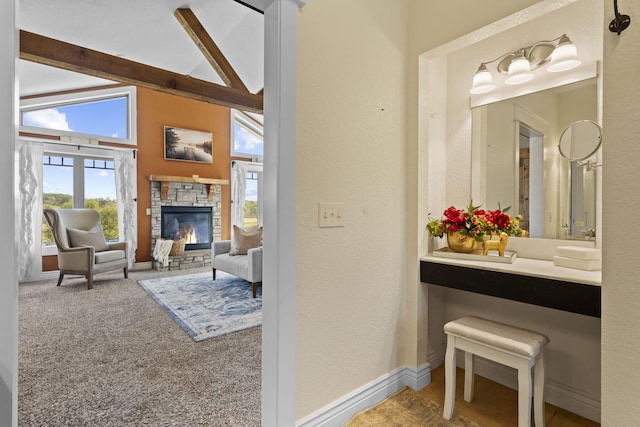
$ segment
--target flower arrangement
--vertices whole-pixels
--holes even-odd
[[[456,232],[462,235],[473,237],[479,242],[483,241],[485,235],[498,234],[503,231],[509,235],[521,236],[523,231],[519,226],[519,222],[520,216],[513,217],[506,213],[510,208],[492,210],[484,210],[479,208],[482,206],[473,206],[472,200],[466,210],[457,209],[453,206],[446,209],[443,213],[443,217],[439,219],[434,219],[430,218],[426,228],[431,236],[442,237],[450,232]]]

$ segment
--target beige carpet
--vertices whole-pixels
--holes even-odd
[[[443,406],[433,401],[407,387],[406,387],[375,406],[355,415],[344,427],[369,427],[373,426],[392,427],[481,427],[479,424],[455,412],[451,420],[445,420],[442,416]]]
[[[138,279],[157,276],[154,272],[132,272],[128,280],[122,279],[122,273],[107,273],[95,276],[93,289],[88,291],[84,278],[65,278],[61,287],[56,287],[56,280],[20,284],[18,288],[19,314],[19,355],[18,426],[184,426],[259,426],[261,414],[261,327],[254,328],[195,343],[137,283]]]

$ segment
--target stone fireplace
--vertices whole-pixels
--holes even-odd
[[[177,270],[201,267],[210,265],[211,259],[211,246],[213,242],[221,239],[221,212],[220,189],[221,185],[229,184],[227,180],[200,178],[196,176],[190,177],[177,177],[153,175],[148,178],[151,182],[151,250],[152,254],[157,240],[164,236],[168,239],[174,240],[183,237],[187,238],[189,233],[194,235],[186,245],[184,255],[170,257],[168,266],[161,266],[154,262],[154,269]],[[211,222],[208,224],[202,222],[204,218]],[[165,227],[163,231],[163,215]]]

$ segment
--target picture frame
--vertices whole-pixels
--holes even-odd
[[[168,160],[173,160],[186,161],[213,164],[213,140],[212,133],[208,132],[185,129],[171,126],[164,126],[164,157]]]

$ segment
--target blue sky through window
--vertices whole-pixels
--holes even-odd
[[[51,129],[76,132],[86,134],[124,139],[128,137],[127,128],[127,97],[121,97],[103,100],[34,110],[24,111],[22,117],[23,125]]]
[[[114,171],[110,169],[99,169],[85,168],[85,199],[91,199],[100,198],[116,200],[115,180]],[[43,189],[44,193],[52,193],[73,195],[73,168],[49,165],[44,165],[43,170],[43,176],[44,180]],[[69,163],[67,158],[65,164]]]
[[[256,156],[263,156],[264,150],[262,137],[261,139],[253,133],[248,131],[245,127],[241,125],[236,121],[234,124],[234,152],[239,153],[248,154]]]

